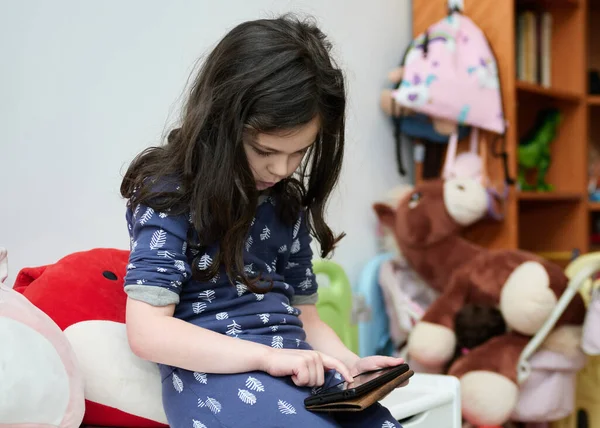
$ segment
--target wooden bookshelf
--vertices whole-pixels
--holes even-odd
[[[588,144],[591,135],[597,135],[600,149],[600,120],[593,120],[600,112],[600,95],[588,95],[588,67],[600,68],[600,0],[464,0],[466,14],[484,31],[496,56],[504,101],[505,116],[509,124],[506,135],[510,176],[516,177],[517,167],[516,153],[520,138],[524,136],[533,124],[537,114],[541,109],[552,106],[561,110],[562,120],[557,137],[551,145],[552,161],[546,180],[554,186],[552,193],[522,192],[512,186],[507,203],[505,219],[501,222],[487,221],[468,232],[467,237],[491,248],[519,248],[535,252],[551,259],[568,259],[568,255],[577,252],[584,253],[590,250],[589,234],[591,219],[595,212],[600,215],[600,203],[589,203],[587,194]],[[550,84],[546,86],[517,79],[517,62],[516,31],[519,12],[524,9],[551,13],[550,72]],[[423,32],[427,27],[446,15],[446,0],[412,0],[413,36]],[[492,180],[501,181],[504,176],[501,160],[488,156],[487,163]],[[588,34],[590,18],[597,26]],[[598,55],[587,55],[594,51]]]

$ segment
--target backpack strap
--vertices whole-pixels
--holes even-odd
[[[458,131],[457,129],[453,131],[450,137],[446,154],[442,176],[445,179],[449,178],[455,174],[456,161],[457,155],[458,135]],[[470,143],[470,148],[469,152],[475,156],[473,157],[479,157],[478,150],[479,136],[479,132],[478,128],[471,128]]]

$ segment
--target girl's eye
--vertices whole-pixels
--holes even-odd
[[[259,156],[263,157],[267,157],[271,155],[271,153],[267,152],[261,150],[256,147],[253,146],[253,149]]]

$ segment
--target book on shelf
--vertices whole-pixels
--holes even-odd
[[[517,16],[516,35],[516,49],[517,79],[521,81],[540,85],[546,87],[551,87],[551,56],[552,52],[551,48],[552,16],[550,12],[544,11],[523,10],[519,12]]]

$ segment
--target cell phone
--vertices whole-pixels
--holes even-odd
[[[410,369],[408,364],[400,364],[400,365],[363,373],[355,376],[353,382],[342,381],[319,392],[306,398],[304,402],[305,406],[320,404],[326,404],[358,397],[368,393],[384,384],[409,371]]]

